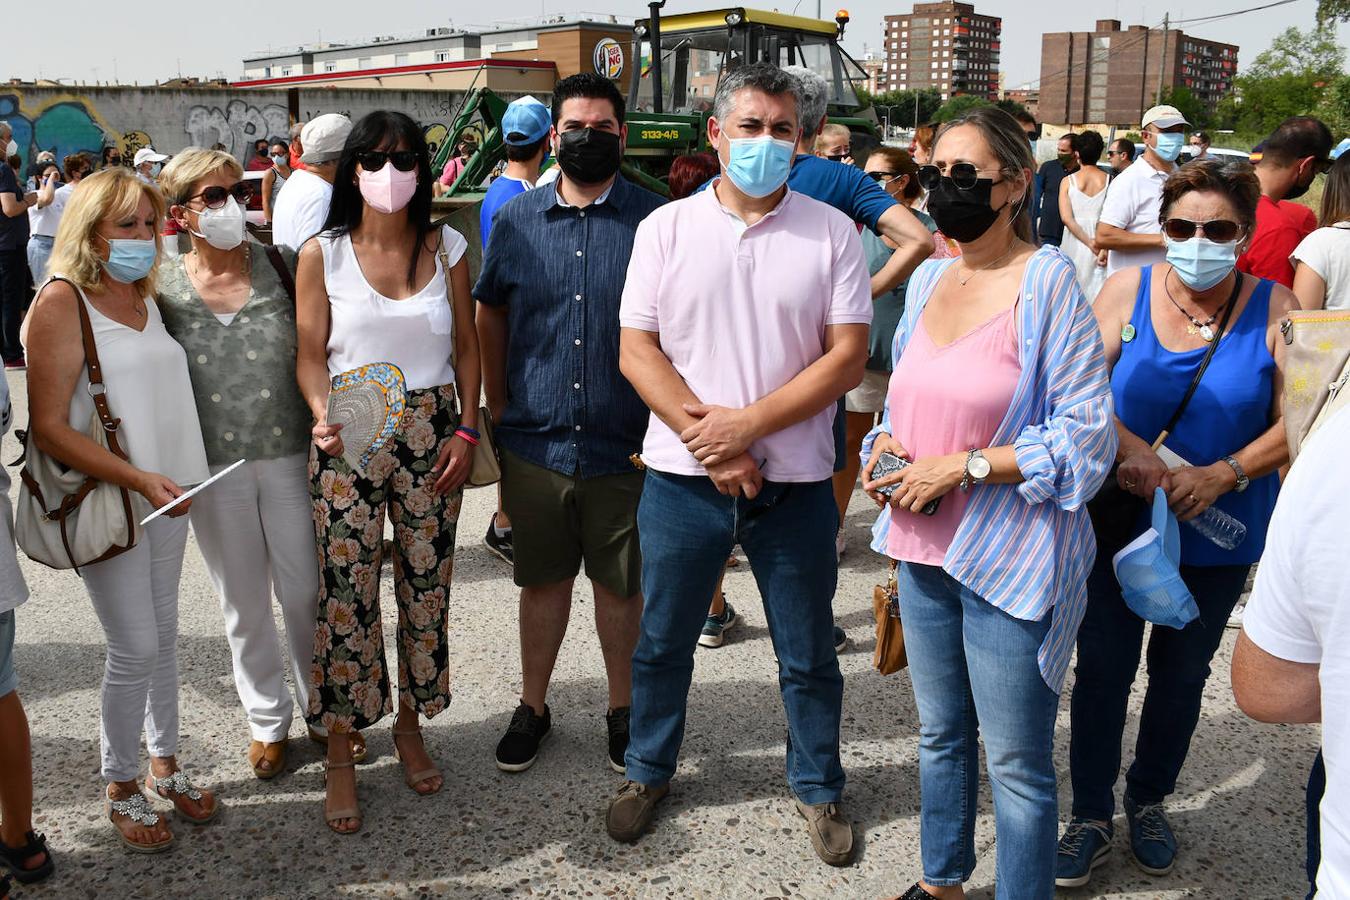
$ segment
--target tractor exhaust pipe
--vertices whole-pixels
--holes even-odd
[[[652,50],[652,58],[651,71],[653,90],[653,110],[657,113],[664,113],[663,79],[660,16],[660,11],[664,7],[666,0],[652,0],[648,3],[649,9],[649,34]]]

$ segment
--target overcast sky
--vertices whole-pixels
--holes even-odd
[[[51,20],[34,29],[41,16],[23,25],[12,15],[0,61],[0,79],[40,77],[76,81],[154,82],[178,74],[236,78],[242,73],[241,58],[254,52],[319,40],[359,39],[378,34],[399,34],[447,24],[447,15],[455,26],[491,26],[481,2],[465,0],[431,3],[422,0],[326,0],[322,2],[199,4],[193,1],[128,7],[87,0],[71,0],[61,6],[64,29]],[[1163,0],[1093,0],[1072,4],[1061,0],[975,0],[979,12],[1003,17],[1002,65],[1008,88],[1038,78],[1042,31],[1090,30],[1097,18],[1120,18],[1124,24],[1158,24],[1169,8],[1174,19],[1223,14],[1269,2],[1265,0],[1193,0],[1181,5]],[[1198,36],[1238,44],[1243,69],[1281,29],[1291,26],[1313,27],[1316,0],[1299,0],[1276,9],[1232,17],[1184,30]],[[847,6],[853,18],[844,42],[851,54],[861,57],[864,45],[879,49],[882,16],[909,11],[911,3],[888,0],[854,0]],[[577,12],[566,0],[493,0],[490,7],[500,19]],[[630,16],[646,15],[646,5],[632,0],[579,0],[597,11]],[[714,8],[731,3],[669,0],[667,13]],[[785,0],[763,0],[755,6],[791,11]],[[814,15],[814,0],[800,0],[798,13]],[[830,18],[837,7],[822,5],[823,14]],[[1342,26],[1341,43],[1347,43],[1347,28]]]

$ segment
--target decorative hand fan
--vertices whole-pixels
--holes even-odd
[[[343,425],[340,435],[344,446],[343,458],[363,478],[371,460],[392,437],[406,407],[405,380],[400,368],[390,363],[373,363],[337,375],[332,379],[327,414],[327,423]]]

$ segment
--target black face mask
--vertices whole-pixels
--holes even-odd
[[[580,184],[599,184],[609,179],[618,171],[621,161],[621,148],[619,135],[609,132],[596,130],[588,127],[565,132],[560,135],[557,157],[558,162],[564,174],[570,179]]]
[[[1284,199],[1289,200],[1295,200],[1305,195],[1311,186],[1311,181],[1307,184],[1300,184],[1296,183],[1290,188],[1289,192],[1285,195]]]
[[[938,186],[929,193],[927,210],[943,234],[961,243],[973,242],[985,234],[993,225],[1007,202],[997,209],[991,208],[992,179],[979,178],[970,190],[959,190],[949,176],[943,176]]]

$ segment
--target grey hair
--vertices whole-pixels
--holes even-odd
[[[803,138],[808,140],[815,137],[821,121],[826,114],[829,97],[829,85],[821,75],[813,70],[801,65],[784,66],[783,71],[796,78],[800,86],[800,100],[799,107]]]
[[[303,129],[305,123],[297,122],[290,126],[289,131],[289,136],[290,140],[298,140]]]
[[[741,66],[731,70],[723,77],[718,87],[714,101],[713,115],[722,123],[735,107],[737,93],[746,89],[754,89],[772,96],[791,94],[800,125],[803,109],[803,95],[800,81],[777,66],[761,62]]]

